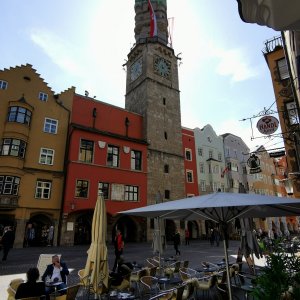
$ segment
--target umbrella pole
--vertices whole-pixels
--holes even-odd
[[[224,237],[223,243],[224,243],[225,260],[226,265],[227,279],[228,290],[229,296],[229,300],[232,300],[232,296],[231,285],[229,269],[228,253],[227,248],[227,237]]]

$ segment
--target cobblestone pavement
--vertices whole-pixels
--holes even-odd
[[[22,277],[25,279],[25,273],[29,268],[37,265],[40,254],[62,254],[62,260],[66,262],[68,267],[72,270],[68,278],[68,285],[78,283],[79,279],[77,274],[79,269],[84,268],[87,257],[87,252],[89,245],[82,246],[60,247],[37,247],[17,249],[12,249],[9,253],[7,261],[4,262],[0,261],[0,300],[8,298],[6,290],[10,279]],[[190,260],[190,267],[194,268],[199,267],[202,261],[219,262],[224,256],[223,243],[218,247],[210,245],[209,241],[203,240],[191,241],[189,246],[180,245],[181,255],[180,260]],[[151,243],[126,243],[123,256],[124,260],[144,264],[146,258],[153,256]],[[230,241],[228,250],[229,256],[237,254],[237,250],[239,245],[239,241]],[[113,244],[108,244],[109,262],[109,267],[112,268],[114,261],[114,255]],[[169,244],[163,256],[171,256],[175,254],[174,246]],[[229,260],[233,262],[236,258],[230,257]]]

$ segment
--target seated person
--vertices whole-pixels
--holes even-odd
[[[25,283],[21,283],[18,287],[16,292],[15,299],[40,296],[45,295],[45,283],[43,282],[37,282],[40,276],[39,271],[37,268],[31,268],[26,272],[27,278],[27,282]]]
[[[112,272],[109,274],[111,278],[110,283],[113,286],[119,286],[126,277],[130,275],[133,269],[133,267],[132,263],[128,262],[125,262],[123,258],[121,257],[118,262],[118,265],[117,272]]]
[[[60,292],[65,293],[67,288],[66,281],[66,276],[69,275],[69,271],[66,264],[63,262],[61,262],[58,255],[54,255],[53,257],[52,255],[52,264],[48,265],[42,277],[42,279],[45,283],[46,280],[46,294],[49,294],[55,291],[55,287],[57,291],[63,290]],[[53,284],[60,282],[60,284],[56,285]],[[47,282],[46,278],[48,278]]]

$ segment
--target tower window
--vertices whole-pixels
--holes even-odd
[[[166,164],[164,166],[164,173],[169,173],[169,166],[170,165]]]
[[[164,136],[166,140],[168,139],[167,132],[164,132]]]
[[[163,105],[166,105],[166,98],[164,96],[163,101]]]
[[[165,190],[165,199],[170,199],[170,190]]]

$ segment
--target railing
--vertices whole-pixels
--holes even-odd
[[[265,41],[265,48],[261,51],[266,54],[266,53],[270,53],[277,49],[278,48],[282,48],[283,46],[283,42],[281,36],[276,36],[278,37],[272,37],[274,38]]]
[[[4,195],[0,195],[0,209],[12,209],[18,207],[18,196]]]
[[[153,36],[155,37],[151,37],[139,38],[136,42],[132,47],[131,50],[137,45],[141,44],[154,43],[158,42],[162,44],[166,45],[171,48],[172,48],[170,43],[167,43],[166,40],[157,36]]]

